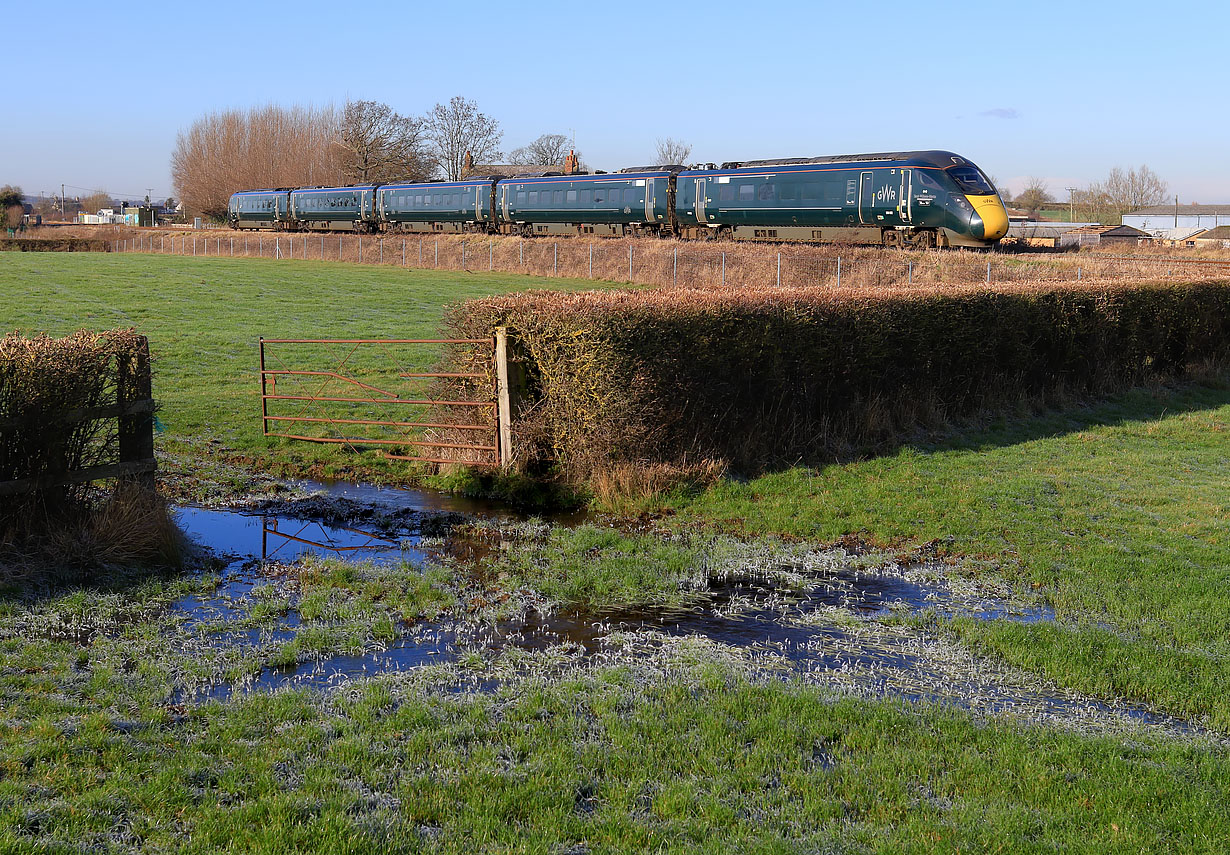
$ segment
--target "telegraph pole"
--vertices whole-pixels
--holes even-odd
[[[1077,189],[1078,188],[1071,187],[1067,188],[1064,188],[1068,190],[1070,197],[1070,222],[1075,222],[1074,211],[1074,194]]]

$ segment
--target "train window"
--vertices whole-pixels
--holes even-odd
[[[772,182],[767,182],[759,186],[758,191],[758,199],[761,201],[771,201],[774,199],[775,191],[775,184]]]
[[[755,197],[755,187],[751,184],[743,184],[739,186],[738,195],[739,201],[752,201]]]
[[[719,202],[730,202],[734,200],[735,192],[735,185],[734,185],[728,183],[719,185]]]
[[[796,199],[798,186],[794,183],[783,183],[781,187],[779,198],[783,201],[792,201]]]
[[[438,206],[442,204],[442,194],[435,194],[433,197],[433,204]]]
[[[538,191],[528,191],[528,203],[531,205],[536,205],[538,202]],[[523,194],[519,193],[518,195],[519,197]]]
[[[843,201],[843,196],[846,188],[838,181],[830,181],[825,182],[822,186],[822,191],[821,199],[828,205],[841,205]]]
[[[524,206],[526,202],[526,191],[517,191],[515,197],[515,204],[519,207]]]
[[[996,192],[994,188],[981,172],[974,166],[957,166],[949,168],[947,172],[955,181],[962,192],[974,195],[991,195]]]
[[[561,190],[555,190],[553,196],[553,204],[556,206],[561,206],[564,202],[563,197],[565,192]]]
[[[921,169],[914,169],[914,180],[922,187],[927,189],[938,190],[943,189],[934,176],[929,171]]]
[[[566,192],[566,201],[569,203],[576,203],[578,199],[578,193],[575,189],[571,189]]]
[[[580,196],[579,200],[582,205],[590,205],[594,203],[593,195],[593,191],[589,189],[580,190]]]

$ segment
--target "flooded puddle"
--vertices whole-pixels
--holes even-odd
[[[283,514],[227,511],[189,507],[176,509],[177,521],[183,531],[194,541],[209,548],[222,558],[293,563],[307,556],[357,561],[385,562],[402,560],[421,561],[426,557],[414,548],[418,538],[381,528],[333,525],[312,519],[297,518]]]
[[[355,678],[437,665],[449,667],[461,690],[490,690],[502,681],[484,668],[511,651],[551,654],[547,672],[635,661],[676,640],[696,637],[738,652],[755,672],[808,682],[857,696],[955,704],[988,715],[1007,713],[1033,720],[1113,727],[1133,722],[1181,735],[1198,731],[1193,725],[1138,706],[1098,700],[1067,692],[1031,675],[976,658],[959,645],[909,623],[892,620],[930,609],[939,614],[1025,621],[1054,620],[1048,608],[1021,606],[945,583],[942,567],[930,565],[867,569],[827,559],[815,567],[788,567],[804,584],[785,588],[735,574],[716,580],[686,608],[629,610],[593,616],[527,608],[512,619],[451,611],[446,618],[399,625],[390,641],[366,641],[360,649],[265,668],[240,680],[211,682],[185,692],[181,700],[225,699],[233,694],[289,687],[329,688]],[[181,525],[189,536],[228,561],[212,594],[184,598],[174,606],[187,633],[201,630],[204,646],[220,653],[230,648],[269,649],[293,640],[307,625],[301,620],[296,582],[286,566],[309,557],[369,562],[376,567],[407,562],[420,567],[438,553],[438,547],[424,548],[421,532],[460,507],[380,490],[387,512],[373,512],[363,521],[343,525],[285,513],[254,513],[185,508],[179,511]],[[244,623],[261,603],[274,603],[278,619],[254,627]],[[369,491],[349,486],[332,494],[334,499],[372,504]]]

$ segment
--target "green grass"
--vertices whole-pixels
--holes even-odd
[[[148,336],[155,361],[154,393],[162,407],[158,417],[166,429],[159,446],[165,450],[228,451],[292,469],[318,465],[339,475],[355,467],[392,478],[407,467],[383,465],[374,454],[347,457],[330,448],[262,437],[260,417],[258,338],[436,338],[445,305],[470,298],[533,287],[573,289],[599,287],[601,283],[575,280],[542,280],[524,276],[378,268],[367,265],[261,259],[201,259],[131,254],[0,252],[0,329],[61,335],[83,327],[97,330],[131,326]],[[434,346],[413,353],[411,367],[425,371],[440,353]]]
[[[395,635],[401,622],[469,608],[488,583],[445,570],[356,568],[327,562],[307,566],[294,592],[269,582],[233,616],[187,630],[166,608],[179,597],[211,595],[212,578],[135,578],[24,598],[0,589],[0,851],[67,851],[74,848],[285,851],[930,851],[1219,852],[1230,837],[1230,752],[1203,742],[1084,734],[921,705],[834,699],[818,688],[761,682],[710,645],[689,641],[614,669],[597,669],[556,679],[537,653],[517,661],[531,673],[492,696],[458,693],[430,670],[351,683],[333,694],[291,692],[184,707],[173,704],[175,687],[237,677],[325,652],[364,650]],[[977,651],[1095,695],[1141,700],[1230,731],[1230,488],[1230,391],[1224,382],[1136,390],[1087,408],[1012,418],[862,462],[788,471],[655,500],[689,536],[669,539],[586,527],[509,545],[496,564],[509,581],[578,608],[679,602],[713,558],[704,538],[711,530],[829,542],[850,534],[902,551],[933,541],[963,572],[1041,592],[1060,615],[1055,625],[957,619],[938,623]],[[162,447],[209,463],[224,455],[259,458],[271,466],[355,468],[355,459],[259,436],[256,336],[432,337],[445,302],[524,286],[578,287],[590,283],[284,261],[0,253],[1,321],[9,328],[56,333],[131,324],[150,336],[157,362],[155,394],[164,403]],[[202,641],[232,629],[272,630],[293,610],[301,620],[292,637],[219,652]],[[457,668],[508,673],[473,652]],[[243,472],[229,469],[221,477],[242,487]]]
[[[170,643],[161,605],[208,587],[178,581],[129,579],[110,586],[51,595],[40,602],[0,601],[0,851],[118,850],[295,852],[308,851],[558,852],[581,846],[592,852],[830,851],[845,852],[955,851],[1219,852],[1230,829],[1230,753],[1200,741],[1091,735],[997,720],[981,722],[952,709],[837,699],[814,687],[754,678],[709,643],[684,639],[613,668],[580,669],[554,679],[503,667],[499,656],[468,655],[450,672],[426,670],[351,682],[336,693],[287,691],[185,707],[169,704],[172,680],[208,652]],[[370,607],[374,580],[398,573],[326,564],[304,581],[307,594],[327,593],[334,611],[311,619],[321,629],[379,618]],[[493,694],[456,693],[450,687],[473,666],[474,674],[514,674]],[[105,629],[83,644],[53,636],[85,622]],[[346,639],[303,632],[302,654],[316,640],[346,650]],[[438,596],[428,591],[406,607],[429,614]],[[279,599],[268,591],[253,598],[258,604]]]
[[[817,470],[796,468],[744,482],[724,481],[699,495],[667,501],[682,522],[730,527],[749,534],[780,533],[824,542],[853,532],[876,542],[950,541],[947,551],[984,560],[969,563],[970,571],[1002,576],[1022,589],[1038,589],[1054,607],[1061,622],[1024,625],[998,621],[956,621],[950,626],[976,649],[1050,677],[1061,684],[1102,696],[1118,695],[1158,705],[1183,716],[1207,716],[1218,729],[1230,729],[1230,439],[1230,389],[1221,383],[1131,391],[1089,408],[1004,420],[986,429],[964,431],[940,444],[910,446],[879,458]]]

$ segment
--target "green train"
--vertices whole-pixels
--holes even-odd
[[[625,236],[652,235],[699,239],[835,242],[923,248],[936,246],[991,247],[1007,234],[1007,212],[994,186],[976,164],[952,152],[935,150],[735,162],[688,167],[673,165],[633,168],[613,173],[530,173],[513,176],[477,176],[458,181],[243,191],[232,195],[228,214],[232,228],[325,231]]]

